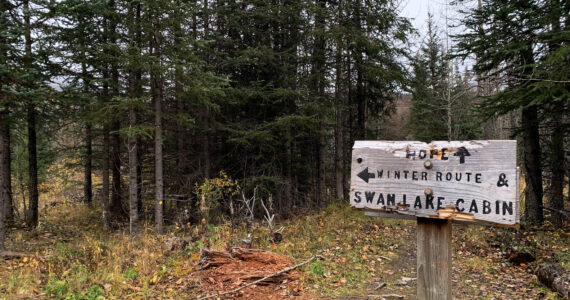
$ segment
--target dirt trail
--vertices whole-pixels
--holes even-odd
[[[500,249],[491,247],[483,248],[466,240],[465,225],[454,225],[452,252],[453,252],[452,281],[454,299],[537,299],[542,298],[546,295],[537,282],[536,277],[526,264],[513,264],[501,253]],[[416,278],[416,245],[415,241],[416,235],[415,227],[408,224],[402,224],[411,227],[402,238],[409,242],[400,244],[397,257],[388,264],[384,270],[374,275],[370,284],[366,288],[361,297],[357,297],[353,299],[380,299],[376,296],[393,294],[400,295],[405,299],[416,300],[416,281],[410,278]]]

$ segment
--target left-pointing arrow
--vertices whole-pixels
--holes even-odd
[[[373,173],[369,173],[368,171],[368,167],[356,175],[359,177],[367,183],[368,183],[370,178],[375,178],[375,174]]]

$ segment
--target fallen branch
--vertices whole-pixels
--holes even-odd
[[[0,257],[1,257],[5,259],[15,259],[25,257],[32,257],[36,256],[32,254],[18,252],[8,251],[0,251]]]
[[[389,297],[394,298],[401,299],[405,298],[401,295],[395,294],[387,294],[383,295],[366,295],[369,297],[378,297],[382,299],[384,299]]]
[[[386,283],[384,282],[383,282],[379,284],[374,288],[374,290],[378,290],[384,287],[385,285],[386,287]]]
[[[214,295],[209,295],[197,298],[199,299],[197,300],[202,300],[221,296],[234,293],[252,285],[262,282],[268,279],[290,271],[307,264],[318,258],[324,260],[324,257],[320,255],[316,255],[303,262],[291,267],[289,267],[277,272],[266,276],[262,278],[235,289],[226,292],[213,294]]]
[[[399,278],[395,283],[397,285],[402,286],[406,285],[411,281],[417,280],[415,279],[417,278],[413,278],[402,276],[400,280]]]
[[[391,259],[387,257],[380,255],[379,256],[379,257],[386,260],[391,261]]]
[[[24,258],[24,257],[40,259],[45,259],[50,257],[53,255],[49,255],[41,256],[29,253],[18,252],[8,251],[0,251],[0,258],[2,258],[6,260]]]

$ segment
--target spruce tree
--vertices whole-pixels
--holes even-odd
[[[13,29],[15,25],[11,22],[10,13],[12,7],[11,3],[7,1],[0,1],[0,35],[0,144],[0,252],[5,250],[5,223],[12,209],[11,187],[10,150],[10,119],[9,109],[11,98],[12,85],[16,79],[14,70],[12,67],[13,63],[10,59],[10,52],[13,51],[12,44],[14,37]]]
[[[568,101],[567,70],[568,62],[567,43],[562,42],[567,38],[568,18],[568,5],[557,1],[524,1],[508,2],[487,0],[477,9],[466,11],[466,17],[463,21],[466,31],[456,37],[458,41],[457,55],[464,57],[474,54],[478,57],[475,70],[479,75],[500,78],[504,84],[504,88],[496,94],[486,97],[481,110],[488,116],[516,111],[521,112],[521,123],[518,132],[522,139],[523,163],[526,184],[525,195],[525,217],[532,224],[540,224],[543,220],[543,172],[544,148],[540,141],[541,135],[540,126],[547,120],[561,120],[566,124],[568,119],[560,116],[568,114]],[[569,127],[564,125],[557,130],[547,131],[552,133],[552,149],[560,149],[561,141],[554,133]],[[553,157],[554,164],[563,164],[562,157]],[[553,171],[560,173],[555,165]],[[560,190],[556,182],[555,189]],[[558,196],[554,199],[562,199]]]
[[[447,62],[445,60],[442,46],[434,26],[432,14],[428,14],[428,28],[425,45],[422,46],[417,56],[412,60],[413,72],[411,83],[412,105],[408,125],[408,129],[412,134],[414,139],[426,142],[441,140],[447,140],[447,121],[448,117],[447,110],[447,105],[444,95],[448,86],[447,76],[450,76]]]

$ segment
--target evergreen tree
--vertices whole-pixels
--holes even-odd
[[[48,69],[50,56],[52,49],[49,39],[40,39],[44,34],[46,20],[51,17],[48,2],[23,0],[21,1],[7,2],[11,9],[10,14],[13,26],[11,47],[19,51],[12,51],[10,60],[19,75],[20,80],[13,84],[11,88],[13,94],[19,101],[13,101],[9,109],[19,116],[24,117],[27,125],[26,141],[28,163],[27,172],[28,195],[29,201],[25,215],[26,223],[31,226],[36,226],[38,222],[38,185],[39,181],[38,174],[39,169],[38,160],[38,149],[37,126],[38,118],[45,118],[50,112],[49,101],[52,90],[47,84],[50,80],[51,73]]]
[[[481,139],[482,135],[482,129],[481,122],[476,112],[476,107],[477,99],[472,88],[472,84],[468,78],[469,74],[466,69],[462,77],[456,69],[454,77],[450,94],[450,113],[447,115],[451,117],[448,124],[450,124],[448,140],[474,140]]]
[[[446,90],[448,86],[447,76],[449,76],[448,62],[446,61],[442,46],[433,23],[433,18],[431,14],[428,14],[428,23],[427,40],[420,50],[418,54],[412,62],[413,70],[413,77],[411,83],[412,105],[409,118],[408,127],[414,138],[414,139],[426,142],[438,140],[447,140],[447,121],[448,117],[447,110],[447,104],[445,97]]]
[[[5,250],[5,222],[9,219],[12,210],[10,154],[11,149],[10,140],[10,103],[12,100],[13,85],[17,79],[11,58],[14,50],[12,46],[14,41],[14,30],[15,25],[12,21],[10,15],[12,8],[12,3],[5,1],[0,1],[0,8],[0,44],[0,126],[0,252]]]
[[[274,209],[283,215],[291,214],[295,206],[323,205],[331,195],[329,186],[334,182],[337,197],[341,199],[346,191],[350,148],[355,138],[375,138],[374,124],[386,114],[395,93],[402,88],[406,73],[398,57],[406,54],[401,46],[410,30],[409,22],[397,16],[393,1],[240,1],[176,1],[172,2],[115,0],[89,3],[75,0],[52,2],[22,0],[10,17],[16,19],[17,39],[9,45],[22,50],[13,61],[25,76],[13,85],[13,90],[24,102],[11,104],[9,113],[18,117],[14,127],[18,133],[16,171],[17,176],[29,174],[30,213],[37,209],[34,173],[49,159],[42,157],[44,137],[36,132],[36,122],[57,116],[51,109],[55,104],[62,113],[57,115],[81,129],[85,201],[90,202],[93,195],[92,174],[102,174],[102,220],[106,230],[122,218],[128,206],[131,233],[135,234],[152,197],[157,232],[162,231],[163,213],[168,214],[165,194],[173,193],[191,201],[193,188],[221,170],[242,181],[246,193],[257,187],[263,198],[273,194]],[[63,90],[55,92],[44,84],[56,75]],[[154,176],[154,197],[141,185]],[[121,176],[129,177],[128,192],[122,195]],[[29,171],[22,171],[21,160],[30,157]],[[28,134],[19,133],[24,123],[30,123]],[[34,148],[40,152],[40,160],[34,164]],[[29,144],[29,154],[19,151]],[[31,224],[38,217],[28,213]],[[29,143],[21,142],[22,137],[29,138]],[[151,137],[154,150],[151,156]],[[179,201],[178,210],[185,204]]]
[[[428,24],[427,39],[425,43],[420,49],[416,57],[412,60],[413,74],[411,81],[412,104],[409,121],[407,125],[408,129],[415,139],[426,142],[438,140],[465,140],[481,138],[481,127],[474,111],[476,99],[470,88],[471,83],[467,79],[468,74],[460,75],[458,69],[451,68],[453,61],[445,52],[435,28],[432,15],[428,13]]]
[[[544,150],[540,142],[541,137],[540,124],[551,117],[562,121],[565,125],[555,124],[560,129],[548,132],[556,132],[567,130],[567,118],[561,116],[568,115],[568,98],[567,71],[568,61],[568,44],[562,41],[567,40],[568,16],[568,5],[558,1],[522,1],[508,2],[489,0],[483,2],[480,8],[468,11],[463,23],[467,30],[462,34],[457,36],[458,44],[457,54],[464,57],[474,54],[478,57],[474,70],[483,76],[500,78],[504,83],[499,92],[486,98],[482,105],[482,110],[488,116],[521,110],[521,127],[518,132],[522,136],[523,164],[526,184],[525,195],[525,217],[531,224],[540,224],[543,220],[543,168],[541,164]],[[553,154],[558,153],[563,142],[554,134],[552,138]],[[563,164],[558,156],[552,160],[558,165]],[[555,188],[560,195],[558,182]]]

